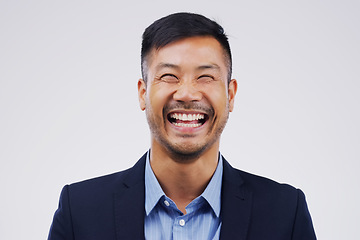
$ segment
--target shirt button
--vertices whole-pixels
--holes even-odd
[[[185,224],[185,220],[181,219],[179,222],[180,227],[181,226],[184,226]]]
[[[166,206],[170,206],[170,203],[166,200],[165,199],[164,203]]]

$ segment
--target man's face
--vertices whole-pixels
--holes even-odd
[[[227,59],[223,49],[217,40],[211,37],[190,37],[171,43],[158,50],[153,50],[147,58],[146,67],[147,83],[140,79],[138,83],[139,100],[141,109],[145,110],[151,132],[152,144],[159,146],[169,153],[179,156],[198,156],[205,151],[219,143],[220,136],[227,122],[229,111],[233,110],[234,99],[237,88],[236,80],[232,80],[228,85],[228,68]]]

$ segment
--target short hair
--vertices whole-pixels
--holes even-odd
[[[148,56],[153,49],[157,50],[171,43],[188,37],[205,36],[213,37],[219,42],[223,49],[225,57],[228,61],[228,82],[230,82],[232,69],[232,57],[227,35],[225,33],[223,28],[216,22],[202,15],[193,13],[181,12],[179,13],[175,13],[164,17],[157,20],[148,27],[145,30],[142,37],[141,62],[141,66],[142,76],[146,84],[147,81],[146,71],[147,72],[145,64]]]

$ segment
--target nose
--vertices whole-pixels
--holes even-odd
[[[202,98],[202,93],[197,89],[196,85],[197,84],[192,81],[181,81],[183,82],[179,83],[179,86],[176,91],[173,95],[173,99],[177,101],[185,102],[200,101]]]

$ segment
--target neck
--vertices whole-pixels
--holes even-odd
[[[169,154],[162,146],[155,143],[152,144],[150,159],[150,164],[155,175],[165,194],[174,201],[179,209],[185,214],[185,207],[195,198],[202,194],[209,182],[216,169],[218,162],[219,146],[219,142],[215,142],[209,149],[199,156],[192,159],[179,158],[175,159],[173,155]]]

